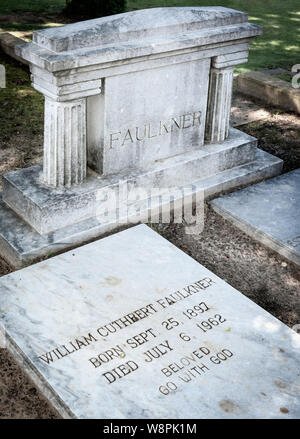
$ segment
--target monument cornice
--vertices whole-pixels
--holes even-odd
[[[151,57],[160,54],[168,56],[174,52],[188,52],[196,48],[196,50],[205,50],[207,46],[212,44],[219,45],[229,42],[234,43],[244,39],[249,39],[261,34],[262,30],[260,26],[250,23],[245,23],[236,25],[222,26],[213,29],[203,30],[196,33],[188,33],[178,36],[174,36],[168,39],[165,38],[148,41],[143,40],[139,41],[120,42],[88,48],[86,47],[63,52],[54,52],[35,43],[27,43],[19,46],[16,50],[17,55],[23,58],[32,64],[52,73],[67,70],[82,68],[87,66],[91,67],[95,65],[100,66],[109,63],[123,62],[126,63],[134,63],[143,57]]]

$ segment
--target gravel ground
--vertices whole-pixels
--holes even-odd
[[[300,322],[300,273],[294,264],[286,261],[279,255],[261,245],[226,221],[206,206],[205,224],[204,231],[199,235],[188,235],[184,233],[184,227],[180,225],[156,226],[156,230],[162,235],[202,264],[290,327]],[[5,349],[0,349],[0,418],[54,418],[59,417],[27,377],[15,361]],[[254,122],[243,125],[242,130],[259,138],[262,149],[285,159],[285,165],[284,172],[300,167],[300,119],[293,114],[283,113],[271,108],[267,108],[268,118],[260,122]],[[5,262],[0,260],[0,276],[7,274],[11,269]],[[14,168],[13,161],[11,169],[6,161],[5,173]],[[36,163],[37,157],[34,153],[33,162]],[[247,105],[244,101],[244,109],[247,113]]]

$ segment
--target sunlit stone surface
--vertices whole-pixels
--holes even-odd
[[[232,222],[238,227],[251,236],[300,266],[300,168],[272,179],[251,186],[236,192],[216,199],[211,202],[212,207],[221,215]]]

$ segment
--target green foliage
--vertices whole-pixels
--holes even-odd
[[[87,18],[94,18],[116,14],[121,13],[125,11],[125,0],[67,0],[67,5],[63,12],[68,16],[77,16]]]

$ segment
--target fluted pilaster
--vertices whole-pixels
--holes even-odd
[[[229,123],[231,106],[233,75],[233,67],[228,67],[226,68],[211,68],[207,114],[206,123],[206,134],[205,132],[206,141],[210,143],[219,142],[225,140],[229,132]]]
[[[85,98],[68,102],[58,102],[46,96],[45,99],[44,161],[43,169],[44,182],[49,185],[56,187],[69,187],[74,184],[82,183],[86,177],[86,100]]]

